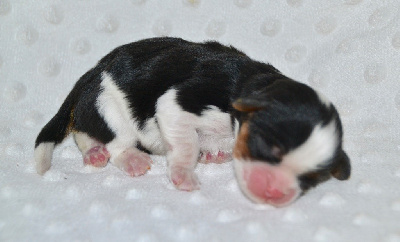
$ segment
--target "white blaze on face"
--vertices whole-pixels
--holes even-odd
[[[315,170],[326,162],[331,158],[335,151],[339,142],[336,127],[336,121],[332,120],[331,122],[324,126],[320,124],[316,126],[312,132],[307,140],[301,145],[297,148],[291,151],[282,158],[281,166],[286,167],[291,170],[297,175],[305,173],[310,171]]]

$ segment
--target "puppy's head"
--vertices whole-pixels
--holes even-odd
[[[267,203],[278,207],[288,205],[311,188],[333,177],[340,180],[348,179],[350,175],[350,163],[348,157],[342,148],[342,128],[338,113],[332,104],[322,96],[306,85],[294,81],[281,75],[257,76],[242,91],[240,98],[233,103],[239,117],[239,127],[236,132],[236,143],[234,149],[234,163],[237,178],[242,191],[253,201],[259,203]]]

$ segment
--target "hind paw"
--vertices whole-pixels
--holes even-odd
[[[97,167],[104,167],[107,163],[110,157],[110,155],[108,151],[105,146],[100,145],[98,146],[93,147],[86,152],[84,156],[84,164],[87,165],[91,165]]]

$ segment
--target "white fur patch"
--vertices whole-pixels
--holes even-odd
[[[111,155],[111,161],[123,151],[135,145],[137,141],[140,141],[142,145],[155,154],[165,154],[165,149],[163,141],[161,138],[161,134],[154,118],[150,118],[145,124],[143,130],[139,130],[138,123],[135,119],[133,114],[129,106],[130,106],[126,98],[126,94],[121,90],[118,87],[114,82],[111,76],[107,73],[103,71],[102,76],[103,80],[101,83],[103,90],[99,96],[96,104],[100,114],[102,115],[109,127],[117,136],[114,140],[107,144],[107,148]]]
[[[300,146],[283,157],[281,165],[286,167],[298,174],[314,170],[320,165],[327,161],[333,155],[336,148],[338,144],[338,139],[336,127],[336,123],[334,120],[322,128],[321,125],[317,125],[312,132],[309,138]]]
[[[34,153],[36,166],[36,170],[38,174],[43,175],[46,171],[50,169],[52,156],[55,145],[53,142],[46,142],[44,143],[40,143],[35,149]]]
[[[111,155],[111,162],[113,161],[113,157],[115,157],[129,147],[132,147],[136,143],[138,135],[138,127],[137,123],[133,118],[126,96],[118,87],[114,82],[111,76],[107,72],[103,72],[101,86],[103,90],[98,97],[96,105],[100,114],[106,122],[111,130],[115,133],[116,137],[113,141],[107,144],[107,148]]]

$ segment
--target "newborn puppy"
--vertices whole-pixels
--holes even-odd
[[[333,176],[341,181],[350,177],[350,162],[342,147],[342,128],[338,113],[329,101],[309,87],[288,78],[270,65],[255,61],[233,47],[224,46],[216,42],[194,43],[175,38],[154,38],[136,42],[119,47],[103,58],[96,66],[81,77],[65,100],[58,112],[46,125],[38,135],[35,146],[36,170],[43,175],[50,167],[53,148],[72,132],[86,164],[101,167],[110,162],[131,176],[143,175],[150,169],[152,162],[149,154],[166,155],[168,163],[168,176],[177,189],[188,191],[199,189],[199,180],[194,172],[197,162],[218,163],[233,159],[237,179],[244,194],[256,203],[266,203],[276,206],[284,206],[292,202],[309,189]]]

